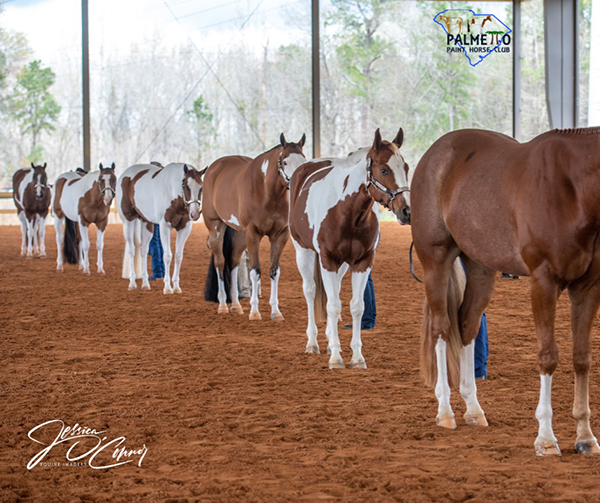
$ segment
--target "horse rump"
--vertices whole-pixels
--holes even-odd
[[[226,302],[231,303],[230,291],[231,279],[231,270],[233,246],[234,236],[235,230],[227,225],[223,239],[223,253],[225,261],[224,270],[222,273],[225,290],[227,297]],[[211,302],[219,303],[218,296],[218,277],[214,262],[214,254],[211,253],[210,261],[205,282],[205,300]]]
[[[65,229],[63,247],[63,257],[68,264],[78,264],[80,259],[79,244],[81,240],[78,224],[70,219],[65,218]]]
[[[459,327],[459,310],[463,300],[466,281],[466,276],[458,257],[453,265],[449,280],[447,305],[450,324],[447,345],[447,362],[449,386],[456,387],[460,382],[460,354],[462,347],[462,340]],[[422,377],[426,386],[435,387],[437,380],[437,360],[435,350],[438,338],[431,335],[431,311],[426,298],[424,304],[421,331],[420,365]]]

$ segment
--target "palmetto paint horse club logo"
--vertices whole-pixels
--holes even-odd
[[[469,9],[447,9],[437,14],[432,20],[443,28],[446,34],[447,53],[461,52],[465,55],[471,66],[476,66],[493,53],[510,53],[511,34],[512,30],[494,14],[478,14]]]

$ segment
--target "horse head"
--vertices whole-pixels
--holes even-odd
[[[382,140],[379,129],[376,130],[373,144],[367,155],[367,190],[369,194],[375,201],[389,209],[394,213],[401,225],[410,224],[410,191],[408,183],[408,166],[400,152],[400,148],[403,142],[403,131],[401,127],[392,142]]]
[[[207,167],[203,170],[199,171],[192,167],[184,163],[183,171],[184,175],[182,183],[183,191],[183,200],[188,210],[189,218],[194,221],[198,220],[202,209],[201,200],[201,196],[203,184],[203,175],[205,174]]]
[[[33,170],[33,177],[32,179],[35,192],[35,199],[41,200],[44,196],[44,191],[48,188],[47,179],[47,175],[46,171],[47,163],[42,166],[39,165],[37,166],[32,163],[31,162],[31,166]]]
[[[99,166],[100,169],[98,181],[100,191],[103,197],[104,202],[108,207],[111,204],[116,192],[116,187],[117,179],[115,173],[115,165],[114,163],[109,167],[104,168],[101,162]]]
[[[283,133],[281,133],[280,140],[282,149],[279,155],[278,162],[278,170],[288,188],[291,177],[296,169],[301,165],[306,162],[306,158],[303,153],[302,149],[306,140],[306,136],[304,133],[299,142],[295,143],[286,141]]]

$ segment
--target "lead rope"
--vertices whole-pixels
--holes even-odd
[[[413,256],[413,251],[414,243],[412,240],[411,243],[409,251],[409,256],[410,270],[413,277],[418,283],[424,283],[423,281],[418,278],[414,271]]]

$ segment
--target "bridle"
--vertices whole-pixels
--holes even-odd
[[[290,186],[290,178],[285,172],[282,165],[282,156],[283,152],[280,152],[278,159],[278,171],[279,173],[283,178],[286,184],[286,189],[289,190]]]
[[[187,200],[185,196],[186,178],[185,176],[182,181],[182,193],[183,191],[182,198],[184,203],[186,207],[194,203],[199,204],[197,205],[201,206],[201,202],[200,198],[202,191],[202,187],[200,187],[200,190],[198,195],[198,199],[195,199]]]
[[[405,192],[410,192],[410,188],[407,186],[402,186],[395,190],[390,189],[386,187],[373,177],[372,168],[372,160],[371,156],[367,156],[367,181],[366,186],[367,192],[370,185],[372,185],[379,191],[388,197],[387,201],[383,205],[385,208],[390,209],[390,206],[396,196]]]

